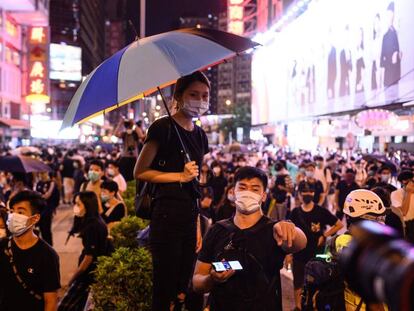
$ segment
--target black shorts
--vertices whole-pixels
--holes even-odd
[[[303,288],[304,284],[304,270],[306,263],[298,260],[293,260],[292,268],[294,289],[299,289]]]

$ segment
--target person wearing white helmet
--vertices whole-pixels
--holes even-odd
[[[348,226],[352,224],[361,220],[370,220],[378,222],[385,224],[386,209],[383,202],[379,196],[375,193],[369,190],[363,189],[359,189],[353,191],[346,197],[343,211],[346,216],[347,214],[347,220]]]

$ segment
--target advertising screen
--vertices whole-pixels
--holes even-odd
[[[79,47],[61,44],[50,43],[50,79],[63,80],[75,81],[79,81],[82,79],[81,70],[82,63],[81,62],[81,48]]]
[[[412,31],[414,27],[414,19],[411,14],[414,10],[414,0],[313,0],[303,14],[279,32],[273,31],[257,35],[256,40],[264,45],[254,52],[252,64],[252,124],[260,124],[353,110],[365,107],[375,107],[397,102],[404,102],[414,99],[414,43]]]

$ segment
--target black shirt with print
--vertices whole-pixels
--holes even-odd
[[[0,310],[5,311],[19,310],[44,311],[44,305],[43,294],[47,292],[56,292],[60,287],[59,257],[52,247],[39,238],[35,245],[27,249],[23,250],[18,247],[12,239],[11,247],[14,261],[19,275],[27,286],[41,296],[41,300],[36,299],[29,291],[23,288],[22,284],[18,282],[14,273],[8,257],[5,253],[7,249],[8,239],[2,240],[0,244]]]
[[[322,236],[328,225],[331,226],[335,225],[338,219],[327,210],[315,204],[314,207],[310,212],[306,212],[300,207],[293,209],[290,216],[290,220],[298,227],[304,232],[307,238],[307,243],[306,248],[299,252],[293,254],[294,259],[306,262],[315,256],[318,250],[318,246],[317,246],[319,238]]]

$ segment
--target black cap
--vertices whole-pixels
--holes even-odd
[[[310,183],[305,181],[303,181],[299,183],[298,190],[300,193],[303,192],[315,192],[315,184]]]

